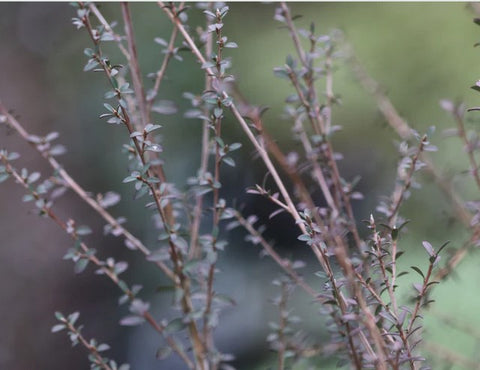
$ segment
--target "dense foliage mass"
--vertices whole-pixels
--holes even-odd
[[[229,326],[222,318],[222,311],[235,305],[234,299],[216,288],[222,273],[218,268],[218,257],[227,246],[230,230],[241,227],[250,241],[275,262],[281,274],[274,282],[279,294],[271,300],[278,309],[278,318],[269,323],[270,333],[266,339],[271,349],[277,354],[276,367],[282,369],[298,366],[321,366],[324,359],[335,359],[337,367],[388,369],[427,367],[423,354],[422,312],[431,305],[433,288],[454,270],[470,249],[480,243],[479,208],[477,202],[464,202],[427,155],[437,148],[429,142],[433,127],[426,133],[417,133],[399,115],[383,91],[361,66],[339,31],[318,35],[314,23],[307,29],[298,28],[287,4],[277,4],[274,17],[288,34],[296,53],[273,71],[291,87],[291,94],[285,100],[284,113],[292,128],[292,139],[300,150],[286,152],[261,121],[265,109],[250,103],[229,71],[233,63],[228,51],[238,47],[225,30],[230,8],[224,4],[198,3],[191,7],[178,3],[158,3],[172,25],[170,39],[156,38],[155,42],[163,47],[164,58],[156,72],[147,76],[141,71],[129,3],[120,4],[125,32],[116,31],[94,3],[75,3],[74,26],[89,37],[90,44],[84,51],[86,58],[84,72],[95,72],[105,80],[104,113],[99,117],[125,134],[124,152],[129,173],[122,182],[131,186],[136,200],[145,204],[145,211],[153,215],[153,225],[159,241],[158,247],[148,246],[127,229],[125,218],[112,215],[108,209],[122,200],[114,190],[95,197],[82,188],[57,159],[66,149],[55,141],[59,135],[56,131],[39,136],[29,133],[12,112],[0,103],[0,122],[29,143],[50,165],[52,172],[46,176],[18,166],[20,154],[0,150],[0,181],[12,179],[25,189],[24,202],[32,202],[38,214],[51,219],[73,240],[64,258],[73,262],[76,274],[91,266],[120,290],[119,305],[128,305],[130,313],[119,322],[124,326],[150,325],[163,341],[156,354],[159,359],[176,356],[190,369],[230,369],[235,356],[221,351],[214,335],[217,326]],[[362,224],[355,216],[352,203],[365,197],[355,188],[359,179],[342,178],[332,140],[340,128],[335,122],[333,107],[342,103],[334,88],[334,70],[345,60],[364,89],[374,97],[385,119],[398,135],[398,165],[391,195],[383,199]],[[165,162],[175,161],[175,155],[164,155],[162,125],[156,123],[153,114],[167,115],[177,111],[176,102],[158,98],[170,61],[193,57],[198,63],[198,74],[204,75],[204,87],[182,94],[192,105],[183,116],[202,123],[201,150],[193,160],[200,166],[184,185],[170,182]],[[451,204],[456,217],[471,234],[463,245],[446,251],[447,241],[439,246],[423,241],[425,260],[407,270],[397,262],[403,255],[402,238],[409,221],[401,216],[402,206],[419,183],[416,179],[418,170],[430,175]],[[67,191],[73,191],[105,220],[104,232],[123,239],[126,247],[144,256],[144,264],[152,264],[167,281],[175,315],[165,315],[143,297],[141,286],[130,283],[124,276],[129,264],[98,253],[85,239],[92,231],[90,227],[59,215],[54,202]],[[262,184],[253,184],[246,190],[250,197],[264,197],[275,207],[269,218],[285,213],[296,228],[296,237],[311,253],[309,260],[292,260],[283,256],[264,234],[266,228],[255,214],[246,214],[222,189],[226,168],[236,166],[237,152],[253,149],[266,170]],[[52,332],[66,332],[74,345],[80,344],[87,350],[92,369],[127,370],[130,365],[117,363],[103,354],[111,347],[83,335],[78,312],[67,315],[57,312]],[[463,105],[444,100],[440,104],[458,126],[449,133],[462,139],[470,165],[470,173],[480,189],[477,159],[478,136],[465,130]],[[320,342],[315,334],[301,325],[292,296],[294,288],[307,296],[320,321],[324,322],[330,337]],[[238,142],[228,142],[222,134],[226,118],[235,121],[245,136]],[[406,273],[416,274],[411,297],[404,299],[397,289]],[[188,25],[190,12],[204,12],[205,25],[196,29]],[[124,61],[109,59],[104,46],[108,43],[117,44]],[[317,269],[314,279],[300,272],[306,265]]]

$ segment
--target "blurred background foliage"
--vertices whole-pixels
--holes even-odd
[[[97,119],[103,109],[103,93],[108,89],[103,75],[82,72],[86,60],[82,49],[91,46],[84,31],[76,31],[70,23],[75,11],[65,3],[1,3],[0,8],[0,98],[33,134],[59,131],[68,151],[60,160],[83,187],[95,193],[117,190],[125,200],[113,210],[115,215],[126,215],[130,229],[153,246],[157,240],[142,204],[132,202],[132,189],[120,182],[126,174],[126,159],[120,148],[126,141],[125,131]],[[440,132],[454,124],[437,103],[442,97],[475,105],[479,95],[469,88],[478,77],[480,55],[473,45],[480,37],[479,28],[471,22],[475,12],[465,3],[291,3],[292,13],[304,15],[297,23],[306,29],[313,20],[319,33],[327,33],[333,28],[341,30],[370,74],[384,87],[401,115],[421,134],[432,124],[438,128],[430,141],[440,148],[432,157],[468,201],[479,197],[470,178],[464,174],[469,165],[457,139],[444,139]],[[88,364],[82,349],[71,350],[66,337],[50,334],[54,311],[72,312],[79,309],[87,337],[95,337],[112,345],[111,357],[131,363],[133,369],[182,368],[174,359],[161,363],[153,356],[159,344],[150,327],[122,328],[117,324],[127,308],[117,309],[118,292],[104,279],[88,271],[75,277],[71,265],[60,260],[71,242],[55,226],[31,213],[29,204],[21,204],[22,190],[10,182],[0,190],[0,295],[0,369],[85,369]],[[360,188],[366,199],[355,203],[357,220],[368,218],[381,197],[392,192],[398,156],[394,144],[398,139],[379,112],[373,99],[359,86],[347,64],[337,60],[334,87],[342,102],[333,112],[334,122],[344,128],[334,138],[335,149],[345,157],[339,164],[348,181],[361,174]],[[241,231],[229,233],[230,245],[222,256],[217,291],[230,293],[239,304],[226,312],[216,336],[221,350],[235,354],[238,369],[262,369],[274,366],[265,339],[268,332],[267,321],[276,320],[277,310],[268,302],[276,293],[270,282],[280,271],[271,261],[258,259],[259,249],[244,242]],[[231,10],[225,21],[225,34],[240,47],[229,51],[233,61],[233,72],[245,97],[253,104],[269,106],[264,123],[284,149],[295,149],[297,144],[291,141],[291,123],[281,118],[284,100],[293,90],[287,82],[273,77],[272,69],[283,64],[287,54],[295,52],[286,31],[273,18],[275,4],[229,3]],[[479,257],[472,253],[452,277],[434,290],[435,305],[425,318],[429,351],[424,351],[434,368],[461,369],[479,363],[480,332],[467,334],[457,326],[480,327]],[[176,101],[180,111],[175,115],[155,116],[155,123],[163,124],[164,157],[169,178],[182,188],[187,178],[198,169],[201,123],[182,117],[189,104],[181,95],[186,91],[201,93],[204,81],[193,56],[184,52],[184,62],[172,61],[159,96]],[[236,155],[237,169],[225,168],[223,196],[244,206],[245,214],[258,213],[268,224],[267,237],[274,239],[281,253],[307,260],[306,277],[318,286],[313,273],[318,268],[307,250],[297,244],[295,227],[286,216],[267,221],[272,206],[254,196],[246,195],[244,189],[262,181],[265,170],[233,120],[226,121],[226,142],[244,141],[242,152]],[[400,245],[408,252],[403,261],[405,269],[413,263],[425,266],[428,260],[420,242],[428,239],[435,247],[450,239],[452,248],[460,247],[467,234],[453,218],[449,206],[430,179],[420,176],[423,188],[415,191],[401,212],[411,221]],[[101,236],[102,222],[71,193],[56,205],[60,213],[91,225],[97,233],[89,242],[104,254],[130,260],[129,281],[145,284],[144,294],[152,300],[158,316],[169,315],[169,296],[155,289],[163,283],[156,271],[122,246],[122,241]],[[146,85],[152,84],[145,76],[159,68],[161,61],[160,47],[152,41],[156,36],[168,39],[172,26],[156,3],[131,3],[141,67]],[[298,291],[291,303],[320,343],[327,341],[322,322],[306,297]],[[22,166],[49,171],[26,144],[2,127],[0,146],[23,153]],[[118,20],[117,32],[123,32],[118,4],[104,3],[99,6],[108,21]],[[405,302],[412,292],[413,273],[401,280]],[[462,367],[458,359],[454,366],[442,357],[450,351],[470,361]],[[189,10],[190,23],[201,27],[204,21],[199,9]],[[113,44],[106,49],[113,63],[124,63]],[[335,361],[325,359],[317,364],[318,368],[335,368]],[[475,128],[480,121],[470,112],[466,127]],[[454,320],[454,325],[445,324],[445,316]]]

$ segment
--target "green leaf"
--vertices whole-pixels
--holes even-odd
[[[183,323],[183,318],[176,318],[172,320],[171,320],[165,328],[165,332],[170,333],[177,332],[185,328],[185,323]]]
[[[73,313],[68,316],[68,320],[70,324],[74,325],[77,320],[78,319],[80,315],[79,312],[75,312]]]
[[[154,131],[155,130],[159,129],[163,126],[159,125],[153,124],[150,123],[146,125],[144,130],[145,130],[146,133],[150,133]]]
[[[297,238],[298,240],[307,242],[311,241],[311,237],[310,236],[306,234],[303,234],[301,235]]]
[[[88,265],[89,261],[89,260],[84,258],[77,261],[74,267],[74,271],[77,275],[78,274],[82,272],[83,272]]]
[[[89,227],[85,225],[81,225],[76,229],[76,233],[79,235],[87,235],[92,233],[92,231]]]
[[[232,167],[235,167],[235,161],[230,157],[223,157],[222,159],[222,163],[223,162]]]
[[[411,266],[411,268],[415,271],[424,279],[425,279],[425,277],[423,273],[419,268],[415,266]]]
[[[233,42],[227,42],[224,47],[227,48],[238,48],[238,47],[237,43]]]
[[[156,358],[161,360],[165,359],[172,353],[172,349],[168,346],[167,346],[159,348],[156,352]]]
[[[104,106],[109,112],[114,113],[115,111],[115,110],[110,104],[106,103],[104,103]]]
[[[54,333],[64,330],[66,327],[66,325],[62,324],[57,324],[52,327],[51,332]]]
[[[84,54],[90,58],[93,57],[94,53],[94,50],[90,48],[85,48],[84,50]]]
[[[92,58],[93,59],[89,59],[86,65],[85,65],[83,70],[85,71],[89,71],[97,67],[99,64],[96,60]]]

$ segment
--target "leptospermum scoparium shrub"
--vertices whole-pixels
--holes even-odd
[[[85,49],[85,73],[95,72],[105,81],[104,113],[99,117],[125,134],[124,153],[129,172],[122,182],[131,186],[136,201],[145,203],[146,211],[154,214],[156,231],[161,242],[158,247],[148,247],[126,228],[124,218],[111,214],[108,208],[121,200],[114,191],[93,198],[64,168],[57,159],[66,149],[55,142],[59,135],[55,132],[39,136],[29,133],[7,108],[0,103],[0,121],[26,140],[51,165],[52,173],[47,176],[19,167],[19,153],[1,150],[0,182],[11,178],[26,190],[22,201],[33,203],[39,215],[49,218],[71,237],[72,245],[65,255],[79,274],[90,265],[118,288],[121,305],[128,305],[130,314],[121,320],[120,325],[150,325],[163,341],[156,354],[160,360],[169,356],[178,356],[189,369],[229,369],[234,356],[220,351],[214,336],[215,329],[222,324],[221,310],[234,304],[234,300],[216,289],[218,256],[227,246],[228,231],[236,227],[244,228],[250,240],[276,263],[283,274],[274,281],[280,295],[271,300],[278,308],[278,320],[270,324],[270,333],[266,339],[278,356],[276,368],[291,368],[299,359],[318,367],[322,357],[334,357],[339,367],[391,369],[428,367],[422,354],[422,312],[432,301],[433,287],[450,273],[471,248],[480,242],[478,202],[462,202],[451,185],[444,180],[425,152],[436,151],[427,134],[417,133],[401,118],[380,88],[356,60],[337,31],[324,36],[316,33],[314,24],[308,29],[298,29],[286,3],[277,4],[274,16],[297,51],[273,72],[292,88],[285,104],[285,115],[291,124],[294,139],[301,151],[285,153],[263,124],[261,108],[250,104],[240,92],[230,69],[229,49],[239,47],[227,34],[229,7],[224,4],[200,3],[188,7],[181,3],[158,3],[173,27],[169,40],[155,39],[164,49],[164,57],[149,81],[140,68],[129,3],[120,4],[125,32],[117,31],[93,3],[73,3],[75,10],[74,26],[89,37],[91,43]],[[331,108],[341,101],[333,89],[333,67],[341,60],[346,60],[365,89],[374,96],[383,115],[400,137],[398,170],[392,194],[378,205],[363,225],[355,217],[351,203],[363,198],[355,189],[355,182],[341,177],[331,139],[339,128],[334,121]],[[448,242],[436,246],[424,240],[426,267],[412,266],[408,272],[399,268],[397,262],[402,255],[402,234],[408,221],[401,217],[401,208],[416,185],[415,174],[421,170],[431,174],[452,204],[457,216],[471,232],[469,240],[444,259],[439,259]],[[183,93],[193,107],[184,113],[186,118],[198,120],[203,127],[197,172],[192,174],[187,184],[173,184],[164,168],[165,161],[175,159],[174,155],[165,156],[159,134],[163,127],[153,121],[152,112],[163,113],[176,107],[172,102],[156,101],[172,60],[180,62],[185,58],[194,58],[198,63],[198,73],[204,77],[205,89]],[[289,260],[280,255],[263,234],[265,229],[254,215],[243,214],[232,199],[225,199],[222,189],[222,172],[226,166],[235,167],[236,152],[253,148],[268,174],[262,184],[252,184],[246,191],[253,197],[266,197],[276,208],[273,217],[280,213],[288,214],[297,229],[298,239],[312,252],[308,264],[316,266],[316,284],[309,284],[300,271],[307,262]],[[160,275],[170,281],[176,318],[165,320],[158,309],[143,299],[141,287],[125,280],[122,275],[128,267],[127,262],[102,257],[85,239],[92,229],[72,219],[62,219],[55,209],[54,201],[66,191],[73,191],[105,220],[104,232],[124,239],[125,246],[144,256],[144,263],[155,265]],[[73,344],[80,344],[87,350],[92,369],[129,370],[128,364],[119,364],[105,355],[109,345],[82,336],[78,312],[67,315],[57,312],[52,332],[66,332]],[[302,290],[317,309],[319,319],[326,323],[330,337],[328,343],[314,343],[315,334],[299,330],[294,301],[290,299],[293,289]],[[464,107],[445,100],[440,105],[453,117],[457,127],[453,133],[464,142],[473,177],[480,189],[480,176],[475,153],[478,147],[478,137],[467,133],[464,126]],[[237,142],[227,142],[222,135],[222,125],[226,116],[233,117],[251,147],[246,149]],[[402,275],[409,273],[417,274],[411,299],[405,304],[396,290]],[[188,26],[190,12],[204,12],[206,26],[196,30]],[[106,43],[115,43],[123,54],[124,60],[110,60],[104,49]],[[322,192],[324,203],[319,207],[312,196],[311,182]]]

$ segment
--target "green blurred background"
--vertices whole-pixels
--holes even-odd
[[[63,3],[0,3],[0,98],[32,133],[42,134],[57,130],[69,151],[60,160],[83,187],[95,193],[117,190],[125,200],[111,212],[128,217],[128,226],[151,246],[156,242],[149,215],[143,212],[143,205],[132,201],[132,189],[120,182],[126,174],[126,161],[120,146],[126,142],[125,131],[97,119],[103,111],[103,95],[107,88],[103,75],[82,72],[86,60],[82,50],[91,45],[84,30],[76,31],[70,22],[75,10]],[[30,205],[21,203],[22,190],[9,181],[0,190],[0,330],[0,369],[85,369],[88,365],[82,348],[71,349],[64,334],[50,334],[55,309],[68,313],[79,309],[87,338],[93,336],[112,345],[111,357],[131,364],[133,369],[182,369],[177,361],[158,362],[154,355],[159,344],[150,327],[124,328],[117,324],[128,308],[117,309],[117,290],[90,269],[76,277],[70,263],[60,260],[71,243],[54,225],[30,212]],[[440,133],[454,124],[437,103],[443,98],[467,102],[468,107],[476,104],[480,96],[469,88],[479,77],[480,54],[472,45],[480,39],[480,29],[471,21],[475,14],[466,3],[291,3],[292,14],[303,14],[297,25],[307,28],[313,20],[319,33],[328,33],[333,27],[342,31],[369,73],[383,86],[401,115],[421,134],[432,124],[438,128],[431,141],[440,148],[431,158],[449,176],[466,200],[478,200],[478,192],[465,170],[469,167],[458,139],[444,139]],[[265,338],[268,333],[267,321],[276,320],[276,311],[269,301],[276,293],[270,282],[280,272],[271,261],[258,259],[259,249],[243,242],[242,232],[229,233],[230,244],[221,259],[218,291],[231,293],[239,305],[226,311],[216,336],[221,350],[235,354],[237,369],[263,369],[274,365]],[[342,96],[342,105],[334,109],[334,123],[344,127],[334,138],[335,150],[345,155],[340,165],[346,180],[362,175],[359,187],[366,199],[354,204],[358,220],[367,218],[382,196],[392,192],[398,156],[393,143],[398,138],[383,119],[371,97],[360,88],[348,66],[338,61],[333,90]],[[287,54],[295,52],[286,31],[273,18],[275,4],[229,3],[231,11],[225,20],[224,33],[240,47],[229,51],[240,88],[252,104],[270,106],[264,121],[282,148],[296,149],[291,140],[290,122],[281,119],[284,98],[293,91],[288,83],[273,76],[272,69],[283,64]],[[454,278],[443,283],[433,292],[437,303],[426,316],[426,334],[432,352],[424,351],[434,369],[470,368],[479,362],[480,329],[479,258],[474,253],[462,263]],[[183,91],[201,93],[204,80],[193,57],[184,52],[184,62],[172,61],[159,96],[174,100],[179,106],[179,114],[153,117],[162,125],[167,175],[181,187],[198,166],[201,124],[182,116],[189,103],[182,98]],[[450,239],[452,248],[460,247],[467,234],[453,218],[447,202],[430,179],[420,177],[424,188],[415,191],[401,213],[411,221],[408,234],[400,242],[406,253],[404,268],[414,264],[425,266],[427,261],[420,241],[429,240],[435,247]],[[155,270],[124,248],[119,240],[101,237],[102,222],[71,193],[58,203],[59,213],[89,224],[96,232],[89,240],[102,254],[130,260],[129,281],[144,284],[144,297],[151,299],[157,316],[168,315],[169,298],[154,292],[161,280]],[[245,205],[246,211],[268,215],[268,204],[245,194],[244,189],[262,181],[265,170],[233,120],[229,120],[225,132],[225,142],[243,141],[243,150],[236,156],[237,170],[226,169],[223,196]],[[151,83],[145,76],[159,68],[161,61],[160,47],[152,41],[156,37],[169,38],[171,25],[156,3],[131,3],[142,72],[147,85]],[[312,260],[311,255],[297,244],[295,230],[286,216],[270,221],[266,235],[275,240],[281,253]],[[21,166],[49,171],[26,144],[2,126],[0,134],[0,146],[23,153]],[[299,291],[295,297],[296,309],[321,344],[328,340],[321,321]],[[118,3],[104,3],[99,7],[109,21],[118,20],[117,32],[123,32]],[[471,362],[462,367],[458,359],[453,366],[440,356],[438,349],[445,347]],[[448,325],[439,318],[445,315],[479,333],[475,336]],[[193,25],[203,25],[202,13],[194,7],[188,13]],[[408,298],[415,275],[403,277],[403,297]],[[106,49],[113,62],[124,63],[113,44]],[[313,275],[317,267],[311,262],[305,275],[314,284],[320,284]],[[480,121],[468,113],[467,128],[475,128]],[[316,368],[335,368],[335,362],[325,359]]]

